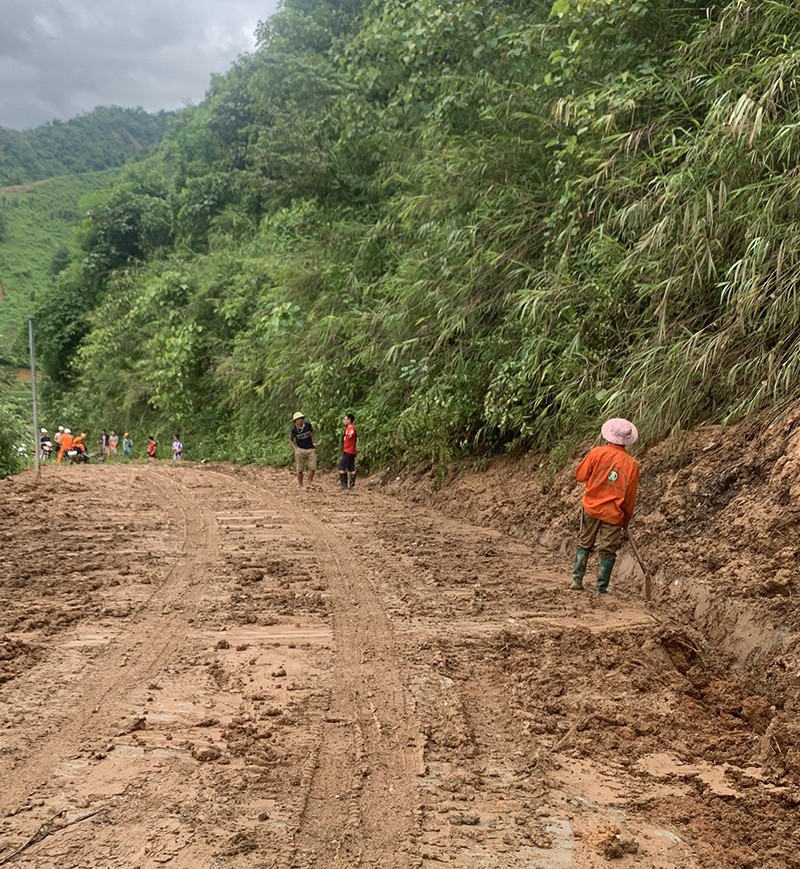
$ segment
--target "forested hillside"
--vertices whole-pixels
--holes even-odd
[[[118,175],[120,169],[110,169],[99,172],[71,175],[0,191],[0,282],[4,290],[0,302],[0,364],[27,364],[27,346],[21,354],[15,347],[15,338],[20,331],[26,332],[26,319],[36,307],[43,292],[50,287],[58,274],[79,251],[74,231],[82,216],[80,202],[86,196],[109,187]]]
[[[797,398],[800,368],[796,171],[800,149],[797,66],[800,10],[768,0],[707,3],[679,0],[414,0],[286,0],[284,9],[260,29],[258,50],[215,78],[205,103],[182,114],[153,158],[133,168],[88,218],[81,231],[82,254],[64,273],[36,319],[54,407],[100,426],[120,417],[181,432],[207,455],[282,460],[291,412],[300,407],[320,430],[323,448],[334,454],[342,413],[356,411],[366,462],[437,461],[505,448],[551,446],[582,436],[608,414],[633,417],[647,440],[702,419],[727,420]]]
[[[120,166],[133,159],[139,159],[155,144],[161,140],[169,120],[175,114],[166,112],[149,113],[140,108],[128,109],[113,106],[96,108],[91,112],[63,122],[58,120],[24,131],[16,131],[0,127],[0,186],[16,185],[51,177],[102,170]]]

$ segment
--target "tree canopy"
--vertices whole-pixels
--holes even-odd
[[[288,0],[260,31],[258,48],[214,80],[204,103],[181,114],[156,153],[93,207],[81,230],[82,257],[60,273],[52,299],[42,307],[44,352],[53,400],[102,424],[122,417],[170,427],[175,423],[209,455],[278,461],[284,454],[286,421],[298,407],[320,426],[328,452],[338,449],[338,421],[346,409],[357,411],[367,462],[442,461],[483,451],[552,445],[593,432],[604,415],[632,416],[648,439],[705,419],[723,421],[797,399],[800,358],[794,203],[798,111],[794,62],[800,35],[800,11],[771,0],[731,0],[716,5],[678,0],[435,0]],[[52,313],[78,293],[82,301],[65,314]]]
[[[0,186],[22,184],[47,178],[106,169],[120,166],[133,159],[139,159],[161,140],[173,112],[149,113],[140,108],[129,109],[113,106],[96,108],[91,112],[66,121],[54,121],[28,130],[18,131],[0,127]]]

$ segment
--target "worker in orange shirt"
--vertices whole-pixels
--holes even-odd
[[[77,449],[85,456],[87,453],[87,449],[85,445],[85,439],[87,435],[85,432],[83,432],[72,440],[72,447]]]
[[[582,590],[589,555],[596,547],[600,561],[596,589],[598,594],[609,594],[608,586],[618,550],[624,540],[624,533],[633,515],[639,482],[639,462],[627,453],[626,447],[637,441],[638,431],[632,423],[622,418],[614,418],[605,422],[601,429],[601,445],[590,450],[576,470],[576,481],[586,484],[582,502],[581,525],[573,569],[572,590]]]
[[[62,434],[61,440],[61,444],[58,457],[58,462],[61,463],[64,455],[68,449],[70,449],[74,440],[70,428],[65,428]]]

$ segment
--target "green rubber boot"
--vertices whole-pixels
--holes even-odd
[[[600,558],[600,566],[596,586],[597,594],[610,594],[608,587],[615,562],[615,558],[608,559]]]
[[[581,547],[577,547],[573,567],[573,580],[570,590],[583,590],[583,581],[586,571],[588,558],[590,551]]]

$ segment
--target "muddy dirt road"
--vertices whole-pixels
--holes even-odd
[[[755,694],[680,625],[638,596],[635,583],[620,580],[614,598],[571,593],[554,557],[492,530],[463,523],[365,487],[341,496],[328,477],[317,490],[299,492],[288,471],[166,464],[44,467],[40,483],[31,472],[0,482],[4,522],[0,539],[0,866],[141,869],[160,866],[289,869],[587,867],[780,867],[800,865],[800,789],[785,767],[779,777],[766,767],[770,699]]]

